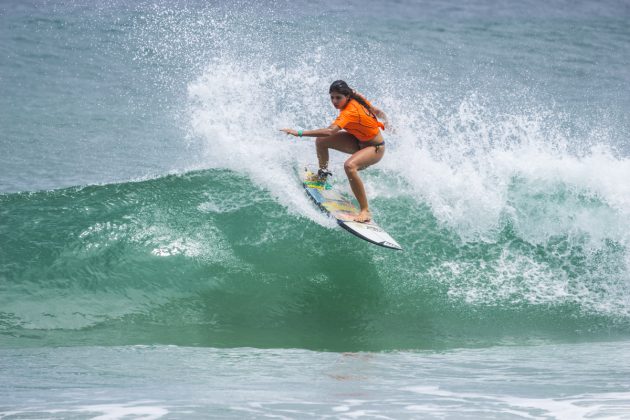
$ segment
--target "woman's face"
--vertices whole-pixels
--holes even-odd
[[[338,92],[331,92],[330,95],[331,101],[333,105],[336,109],[342,109],[346,104],[348,100],[348,97]]]

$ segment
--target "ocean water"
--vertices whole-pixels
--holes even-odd
[[[406,1],[294,2],[108,1],[4,1],[0,3],[0,418],[421,418],[630,418],[630,31],[630,4],[624,1]],[[304,164],[315,162],[313,141],[284,137],[279,127],[313,128],[326,126],[336,117],[326,91],[335,79],[344,79],[390,115],[386,158],[363,173],[374,216],[404,247],[403,253],[378,248],[349,235],[317,211],[301,189],[297,175]],[[342,171],[344,155],[332,153],[333,183],[350,193]]]

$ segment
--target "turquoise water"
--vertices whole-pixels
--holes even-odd
[[[77,2],[4,2],[0,11],[0,418],[106,418],[257,417],[276,415],[288,417],[492,418],[627,418],[630,407],[627,354],[630,337],[630,118],[630,10],[625,2],[470,2],[335,3],[322,0],[299,6],[288,2],[221,4],[114,1],[99,6]],[[387,156],[364,174],[374,216],[401,244],[405,252],[392,252],[356,239],[318,212],[301,189],[297,173],[315,158],[312,142],[281,136],[279,127],[315,128],[328,125],[336,115],[327,98],[327,85],[342,77],[388,113],[394,130],[386,131]],[[332,154],[335,187],[349,193],[342,169],[344,155]]]

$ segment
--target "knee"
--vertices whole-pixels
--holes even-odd
[[[324,143],[326,139],[325,137],[317,137],[315,141],[316,146],[319,147],[325,146],[324,145]]]
[[[345,161],[344,165],[344,169],[346,173],[354,173],[356,172],[358,168],[356,164],[351,160],[353,159],[349,159]]]

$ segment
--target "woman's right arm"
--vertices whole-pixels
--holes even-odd
[[[301,136],[297,130],[286,128],[279,130],[284,132],[289,135],[304,137],[327,137],[337,133],[342,129],[338,126],[333,124],[327,128],[323,128],[311,130],[302,130]]]

